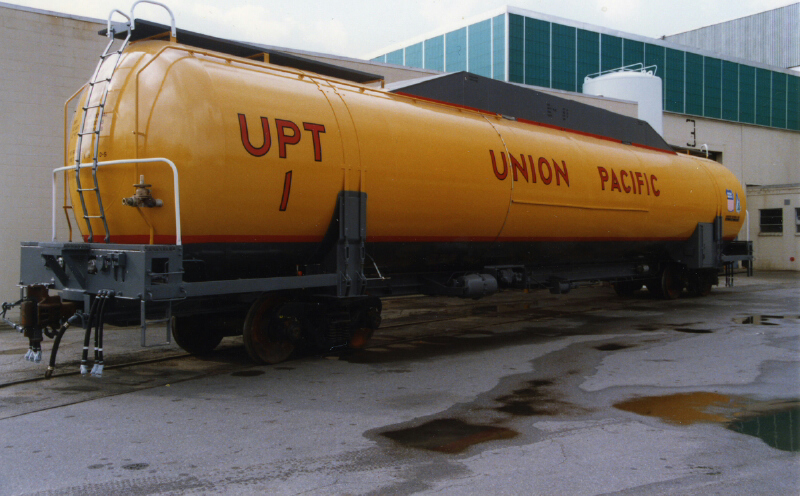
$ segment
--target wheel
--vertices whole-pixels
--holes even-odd
[[[207,354],[214,350],[222,340],[223,334],[214,326],[209,324],[207,315],[199,314],[200,315],[173,316],[171,322],[172,332],[172,336],[177,345],[184,350],[195,355],[200,355]]]
[[[272,295],[264,295],[253,303],[244,322],[243,337],[245,348],[249,356],[254,362],[262,364],[277,364],[289,358],[295,349],[292,338],[296,340],[302,335],[302,324],[299,317],[290,315],[281,315],[280,311],[286,300]]]
[[[649,280],[646,284],[648,291],[652,293],[655,297],[664,299],[673,300],[679,297],[683,289],[683,284],[680,266],[671,264],[664,267],[657,278]]]
[[[382,304],[378,298],[375,298],[370,305],[365,308],[361,311],[356,319],[360,325],[353,333],[348,344],[350,348],[357,349],[363,349],[371,338],[374,332],[380,325],[382,320],[381,315]]]
[[[711,293],[713,285],[712,278],[698,273],[694,273],[690,275],[687,286],[687,289],[691,296],[702,297],[707,296]]]
[[[632,296],[634,292],[642,288],[643,284],[641,281],[619,281],[613,284],[614,289],[618,296],[623,297],[628,297]]]

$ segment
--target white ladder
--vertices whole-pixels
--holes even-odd
[[[78,132],[74,160],[74,167],[76,187],[80,200],[84,220],[86,224],[88,233],[88,242],[93,242],[94,235],[90,219],[102,219],[105,235],[105,242],[110,243],[110,234],[99,189],[97,177],[99,141],[107,98],[111,80],[121,60],[121,54],[127,46],[131,35],[131,18],[122,12],[115,9],[109,14],[107,33],[109,41],[88,84],[87,95],[83,105],[81,122]],[[92,169],[93,187],[83,187],[81,183],[80,170],[83,140],[84,136],[93,136]],[[127,35],[119,48],[115,50],[111,49],[115,39],[115,29],[111,22],[111,18],[115,12],[120,14],[128,19]],[[99,215],[89,215],[84,192],[93,191],[97,202]],[[106,77],[100,77],[101,71],[107,59],[112,56],[116,56],[112,66]],[[96,111],[94,122],[89,131],[86,130],[87,117],[91,109]],[[100,99],[98,103],[92,104],[92,97],[99,86],[102,86]]]

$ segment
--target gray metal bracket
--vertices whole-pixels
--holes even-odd
[[[338,276],[336,296],[341,297],[363,296],[367,285],[367,279],[364,274],[364,265],[366,254],[366,209],[367,197],[366,193],[353,191],[342,191],[338,194],[336,207],[329,235],[333,234],[331,230],[336,229],[336,241],[326,258],[326,268],[329,273],[336,273]]]

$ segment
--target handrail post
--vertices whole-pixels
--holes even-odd
[[[170,16],[171,22],[171,37],[173,42],[176,38],[176,29],[175,18],[170,8],[163,4],[155,1],[149,0],[138,0],[131,6],[131,30],[135,29],[135,21],[134,10],[137,5],[141,3],[146,3],[162,7],[167,11]]]

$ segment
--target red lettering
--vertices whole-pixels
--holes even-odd
[[[493,150],[489,150],[491,158],[493,170],[495,175],[499,180],[503,180],[507,177],[508,173],[508,169],[505,154],[501,151],[501,156],[503,163],[504,168],[502,174],[498,171],[494,153]]]
[[[260,157],[268,153],[271,147],[271,139],[269,129],[268,119],[265,117],[261,117],[262,130],[264,139],[264,142],[262,146],[257,148],[251,144],[245,115],[240,113],[238,116],[240,127],[240,132],[242,143],[247,152],[256,157]]]
[[[601,181],[601,190],[605,190],[605,184],[609,179],[608,173],[606,169],[603,167],[597,166],[598,169]]]
[[[539,174],[544,184],[549,185],[552,180],[552,170],[550,165],[548,161],[544,157],[540,157],[538,162]],[[545,175],[543,165],[547,166],[547,175]]]
[[[652,186],[653,193],[656,197],[660,196],[660,190],[657,189],[655,183],[657,181],[657,177],[655,175],[651,175],[650,180],[650,182]]]
[[[617,191],[621,192],[620,184],[619,183],[616,175],[613,169],[611,169],[611,180],[612,182],[611,187],[611,191],[617,190]]]
[[[560,185],[561,182],[560,179],[563,178],[568,188],[569,186],[569,181],[567,167],[565,161],[562,160],[562,164],[563,168],[559,167],[556,160],[554,159],[553,165],[555,169],[557,185]]]
[[[320,124],[316,124],[304,122],[303,127],[306,131],[310,131],[312,133],[312,137],[314,149],[314,158],[317,162],[321,161],[321,152],[320,133],[325,133],[325,126]]]
[[[629,171],[629,176],[631,179],[631,186],[632,190],[634,193],[638,193],[636,189],[636,185],[634,181],[633,182],[634,176],[634,175],[633,171]]]
[[[638,186],[638,193],[642,195],[642,187],[645,183],[646,182],[642,180],[642,173],[638,172],[635,173],[636,181],[636,182]]]
[[[528,183],[528,178],[527,165],[523,155],[520,156],[522,163],[520,164],[513,155],[509,155],[512,167],[513,175],[513,180],[517,182],[518,178],[517,171],[519,170],[524,178]]]
[[[301,137],[299,127],[291,121],[279,119],[275,119],[278,141],[280,158],[286,158],[287,154],[286,145],[293,145],[298,143]],[[293,134],[287,135],[285,131],[287,128],[292,130]]]
[[[279,209],[281,211],[285,211],[287,207],[289,199],[291,187],[292,177],[292,171],[288,171],[285,175],[284,189],[281,202]]]
[[[627,171],[623,170],[620,173],[620,179],[622,186],[622,187],[626,193],[630,193],[631,189],[625,182],[625,179],[628,175]]]
[[[536,170],[534,166],[534,160],[532,156],[528,155],[528,160],[531,165],[530,166],[531,181],[532,183],[536,183],[537,182],[536,177]]]

